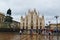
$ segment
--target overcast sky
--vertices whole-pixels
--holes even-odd
[[[52,23],[56,21],[54,17],[56,15],[60,16],[60,0],[0,0],[0,12],[4,12],[2,13],[6,14],[6,11],[10,8],[12,11],[12,17],[15,19],[13,20],[20,21],[20,17],[21,15],[24,16],[25,15],[25,11],[26,13],[29,9],[33,9],[36,8],[37,12],[38,10],[40,14],[43,15],[44,15],[46,23],[50,20],[51,22]],[[59,18],[60,20],[60,17]]]

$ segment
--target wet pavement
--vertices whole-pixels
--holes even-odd
[[[4,32],[0,32],[0,40],[57,40],[57,36],[54,36],[50,35],[52,36],[44,35],[37,35],[39,34],[33,35],[20,35],[16,33]],[[59,40],[60,40],[60,36],[59,35]]]
[[[9,33],[5,32],[0,32],[0,40],[20,40],[20,35],[16,35],[18,34],[7,32]]]

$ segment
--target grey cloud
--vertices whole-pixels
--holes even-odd
[[[60,0],[0,0],[0,8],[1,10],[0,11],[4,12],[5,14],[8,8],[11,8],[12,11],[12,16],[13,16],[14,20],[20,20],[18,19],[20,15],[21,16],[21,15],[24,16],[25,15],[25,13],[28,9],[30,9],[30,8],[36,8],[40,12],[40,14],[44,14],[45,15],[45,18],[49,18],[56,15],[59,15],[60,16],[59,13],[60,13]],[[46,16],[49,16],[49,17],[46,17]],[[18,17],[16,17],[17,15]],[[16,17],[16,18],[15,17]],[[45,20],[46,20],[46,19]]]

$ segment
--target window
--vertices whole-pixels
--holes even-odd
[[[40,26],[40,30],[42,27],[43,26]]]
[[[40,26],[42,24],[40,21]]]
[[[31,29],[33,29],[33,26],[31,26]]]
[[[36,26],[36,29],[38,29],[38,26]]]

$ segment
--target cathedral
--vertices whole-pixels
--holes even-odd
[[[36,11],[36,9],[32,10],[28,10],[28,13],[26,13],[25,17],[21,16],[20,22],[21,20],[20,25],[20,29],[44,29],[45,25],[45,23],[44,16],[39,16],[39,12]]]

